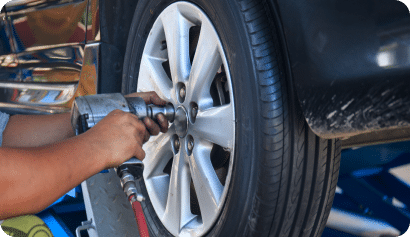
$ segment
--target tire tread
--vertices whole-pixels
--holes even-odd
[[[335,140],[325,140],[315,136],[308,126],[298,106],[290,112],[294,115],[293,126],[289,119],[288,102],[287,98],[288,92],[286,82],[280,70],[282,64],[277,45],[273,36],[274,26],[266,24],[268,16],[264,10],[264,4],[262,0],[243,0],[238,2],[242,12],[254,58],[255,69],[257,74],[259,86],[261,112],[262,141],[263,155],[258,161],[261,168],[257,180],[257,190],[255,195],[249,220],[244,236],[320,236],[323,231],[332,203],[336,186],[340,161],[340,143]],[[290,133],[293,129],[295,133]]]

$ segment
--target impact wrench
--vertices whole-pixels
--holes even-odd
[[[135,114],[140,120],[146,117],[156,120],[156,116],[161,113],[172,123],[176,114],[172,104],[167,104],[166,106],[162,107],[154,105],[147,105],[143,99],[139,97],[125,97],[119,93],[115,93],[113,94],[102,94],[76,97],[71,112],[71,122],[76,135],[78,135],[86,131],[95,125],[112,111],[117,109]],[[148,237],[149,235],[146,222],[141,205],[141,202],[145,200],[142,194],[138,192],[135,182],[135,177],[131,174],[138,169],[143,169],[143,162],[134,157],[133,157],[115,169],[118,176],[120,177],[123,190],[131,204],[134,212],[138,227],[139,233],[141,237]]]

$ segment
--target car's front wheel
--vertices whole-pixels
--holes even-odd
[[[156,91],[159,96],[173,104],[176,110],[176,116],[167,133],[152,138],[142,147],[146,150],[145,168],[141,179],[138,184],[146,199],[142,204],[151,235],[158,236],[269,236],[319,236],[323,230],[332,202],[337,180],[340,152],[340,147],[335,140],[323,140],[314,135],[306,124],[294,97],[291,86],[286,80],[275,36],[262,1],[194,0],[190,2],[163,0],[139,0],[131,27],[124,64],[123,83],[123,93],[130,93],[136,91]]]

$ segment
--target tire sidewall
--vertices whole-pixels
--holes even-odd
[[[240,236],[244,234],[247,223],[248,223],[256,186],[256,176],[259,164],[257,160],[260,156],[261,138],[256,134],[261,134],[261,130],[258,126],[260,113],[259,96],[255,67],[247,31],[239,5],[236,1],[222,0],[193,0],[189,1],[202,9],[213,23],[222,43],[230,71],[235,104],[236,129],[235,134],[235,155],[230,185],[224,207],[216,223],[209,232],[208,236]],[[176,1],[170,0],[153,1],[149,0],[139,0],[129,34],[124,64],[122,93],[126,94],[136,91],[141,58],[148,35],[156,19],[165,8]],[[162,224],[156,223],[158,230],[154,230],[149,220],[160,221],[157,217],[147,219],[149,228],[155,233],[168,233]],[[144,212],[152,216],[153,208],[150,202],[146,202]],[[145,185],[140,185],[141,191],[146,195]]]

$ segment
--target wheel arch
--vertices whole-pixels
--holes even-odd
[[[308,2],[276,0],[265,0],[276,27],[275,33],[279,35],[282,51],[286,65],[288,79],[296,94],[307,122],[314,133],[323,138],[330,138],[347,137],[372,131],[378,131],[410,126],[406,119],[410,116],[410,111],[406,108],[410,107],[410,89],[406,85],[410,84],[410,62],[408,58],[410,54],[398,56],[388,65],[383,65],[380,58],[384,52],[391,55],[403,51],[410,42],[409,24],[410,20],[408,9],[403,3],[393,0],[376,1],[372,0],[362,0],[358,1],[318,0]]]
[[[100,93],[108,93],[121,92],[123,63],[127,43],[128,35],[133,17],[138,1],[132,0],[123,0],[119,1],[115,0],[99,0],[100,30],[101,35],[100,44],[101,42],[100,51],[100,75],[97,92]]]

